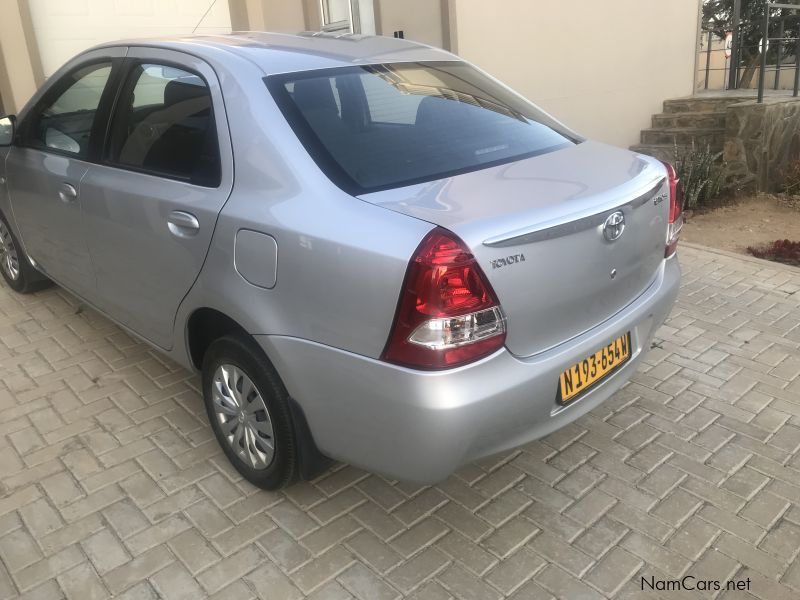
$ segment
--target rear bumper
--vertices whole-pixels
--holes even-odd
[[[680,271],[676,257],[664,262],[654,284],[630,306],[599,326],[555,348],[527,359],[517,358],[504,349],[476,363],[445,372],[419,372],[299,339],[276,336],[257,336],[283,378],[290,394],[302,407],[318,449],[330,457],[396,479],[428,484],[443,480],[463,464],[528,443],[561,428],[606,400],[628,380],[649,348],[653,335],[671,310],[680,285]],[[566,408],[556,404],[556,388],[560,372],[630,330],[633,355],[625,365]]]

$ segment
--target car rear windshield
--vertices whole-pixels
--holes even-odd
[[[269,76],[264,80],[282,112],[298,137],[319,166],[333,182],[349,193],[356,195],[429,181],[550,152],[574,144],[578,141],[543,112],[466,63],[455,61],[398,63],[337,68]]]

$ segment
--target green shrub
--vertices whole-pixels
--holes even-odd
[[[725,167],[721,160],[722,152],[712,152],[709,146],[700,149],[693,144],[690,148],[683,149],[675,147],[675,154],[674,165],[683,185],[684,197],[684,208],[692,209],[708,203],[719,195],[722,190],[725,172]]]

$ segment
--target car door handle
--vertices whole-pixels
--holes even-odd
[[[193,215],[187,212],[181,211],[172,211],[169,215],[167,222],[169,231],[174,235],[178,237],[191,237],[197,234],[200,228],[199,220]]]
[[[58,189],[58,196],[61,201],[65,203],[70,203],[76,200],[78,195],[77,191],[75,187],[68,183],[62,183]]]

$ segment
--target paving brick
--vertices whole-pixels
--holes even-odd
[[[599,558],[611,548],[616,545],[619,541],[629,530],[627,527],[607,517],[603,517],[584,533],[573,542],[575,546],[579,548],[593,558]]]
[[[568,544],[561,539],[546,531],[542,531],[529,542],[527,546],[557,565],[579,577],[592,565],[593,559],[575,547]]]
[[[499,592],[458,565],[453,565],[437,576],[437,579],[457,597],[466,600],[490,600],[494,598],[499,600],[502,596]]]
[[[338,576],[337,580],[354,596],[360,600],[392,600],[399,597],[399,592],[391,587],[373,572],[362,564],[356,563]]]
[[[585,526],[589,526],[599,519],[612,507],[616,504],[617,500],[608,494],[598,489],[593,489],[565,511],[565,515],[571,518]]]
[[[71,600],[102,600],[108,597],[108,592],[95,571],[89,564],[84,562],[77,566],[72,568],[58,576],[57,580],[64,591],[66,596]]]
[[[448,526],[458,531],[475,542],[490,532],[492,528],[482,519],[476,516],[468,510],[453,502],[449,502],[438,510],[436,512],[436,517],[440,519]]]
[[[332,497],[325,500],[309,509],[310,514],[323,525],[341,516],[355,510],[358,506],[367,501],[365,496],[356,488],[350,487]]]
[[[604,596],[553,564],[549,565],[535,577],[536,582],[559,598],[580,598],[583,600],[600,600]]]
[[[103,529],[80,542],[84,551],[92,563],[97,572],[102,575],[113,569],[122,565],[129,561],[132,558],[114,534],[107,529]]]
[[[13,573],[41,559],[42,555],[33,537],[25,529],[21,528],[13,531],[0,538],[0,557],[7,568]]]
[[[800,526],[785,520],[782,520],[771,529],[759,545],[759,549],[782,558],[787,561],[792,560],[800,547]]]
[[[547,565],[547,561],[525,548],[522,548],[509,557],[487,574],[486,580],[505,594],[508,595],[519,588],[542,568]]]
[[[319,555],[334,546],[347,540],[363,528],[361,524],[349,515],[345,515],[315,530],[302,538],[300,543],[314,555]]]
[[[132,555],[136,556],[148,550],[164,543],[191,527],[191,523],[186,518],[181,515],[177,515],[141,531],[126,539],[124,543]]]
[[[205,597],[204,592],[197,582],[182,566],[177,563],[173,563],[158,572],[150,578],[150,582],[158,596],[158,598],[166,600],[193,600],[197,598]],[[151,591],[149,590],[141,592],[148,598]]]
[[[775,559],[764,552],[757,549],[743,540],[728,533],[723,533],[715,543],[715,548],[721,552],[758,571],[773,578],[778,578],[783,573],[784,569]]]
[[[657,565],[663,570],[674,577],[679,577],[690,566],[691,561],[674,552],[663,547],[658,544],[653,540],[636,532],[631,532],[621,541],[620,546],[635,555],[652,564]]]
[[[702,502],[696,497],[678,488],[651,510],[651,514],[661,520],[673,527],[678,527],[694,513],[696,509],[702,505]]]
[[[146,552],[126,563],[114,569],[103,576],[106,585],[112,593],[117,594],[136,584],[165,567],[174,560],[165,546],[158,546]]]
[[[448,502],[448,498],[441,492],[434,488],[429,488],[417,496],[407,501],[394,512],[393,515],[407,525],[410,525],[417,522]]]
[[[86,560],[78,548],[79,547],[72,545],[25,568],[13,575],[20,591],[26,591],[36,586],[42,582],[55,577],[70,568]]]
[[[419,586],[429,578],[447,565],[449,560],[443,553],[434,548],[427,548],[396,568],[387,575],[387,579],[398,589],[406,593]]]
[[[537,502],[533,502],[523,513],[525,517],[541,528],[547,530],[568,541],[572,540],[585,529],[580,523],[569,517],[562,514],[545,504]]]
[[[56,510],[52,508],[45,498],[40,498],[18,510],[28,529],[35,538],[40,538],[62,527],[63,522]]]
[[[723,487],[728,490],[746,499],[750,499],[763,487],[769,482],[769,478],[754,470],[744,467],[738,471],[724,482]]]
[[[197,378],[137,342],[56,287],[21,300],[0,286],[0,562],[0,596],[39,599],[113,597],[125,600],[196,598],[251,600],[274,597],[337,600],[408,597],[417,600],[481,598],[641,598],[638,576],[752,579],[751,596],[764,600],[800,594],[797,548],[800,543],[800,345],[800,308],[788,293],[800,291],[798,271],[687,246],[682,248],[683,290],[674,311],[633,380],[604,403],[572,424],[518,450],[466,465],[444,483],[431,487],[387,480],[344,465],[280,493],[265,493],[246,483],[226,461],[207,425]]]
[[[286,571],[291,571],[311,558],[311,553],[288,534],[278,527],[267,533],[258,540],[258,544],[269,556],[273,561]],[[364,552],[369,555],[370,559],[379,562],[386,559],[386,553],[394,552],[390,547],[384,544],[369,532],[364,531],[348,541],[349,548],[354,549],[355,540],[360,536],[372,536],[376,545],[365,543]],[[204,539],[197,533],[193,533],[201,543]],[[386,549],[382,551],[379,545],[383,545]],[[367,559],[361,555],[362,561]]]
[[[353,563],[354,557],[350,552],[341,546],[337,546],[298,569],[293,575],[294,583],[305,593],[309,593],[330,579],[335,577]]]
[[[408,530],[395,537],[392,541],[392,546],[405,557],[409,557],[425,547],[432,544],[437,540],[443,537],[449,530],[446,525],[437,519],[429,517],[424,520],[419,522]]]
[[[715,526],[695,516],[691,516],[669,540],[667,544],[669,548],[678,552],[684,556],[692,560],[697,560],[709,546],[719,533],[719,529]]]
[[[498,562],[497,558],[492,554],[459,533],[455,531],[451,531],[437,543],[437,547],[441,549],[451,557],[476,575],[481,576],[490,568]]]
[[[764,529],[769,530],[773,522],[781,516],[789,506],[786,500],[767,491],[763,491],[756,496],[740,513],[741,516],[760,525]]]
[[[700,518],[716,526],[725,531],[733,533],[737,536],[749,542],[754,543],[763,535],[763,530],[754,524],[752,524],[737,516],[710,505],[706,505],[697,513]]]
[[[640,558],[620,548],[612,548],[586,576],[587,581],[610,596],[622,587],[639,569],[643,562]]]
[[[539,528],[527,518],[521,517],[516,517],[501,526],[488,536],[482,540],[482,546],[497,556],[503,558],[524,544],[538,532]]]
[[[618,503],[608,513],[608,517],[635,531],[645,534],[656,540],[663,541],[672,533],[673,528],[665,524],[659,520],[645,513]]]

